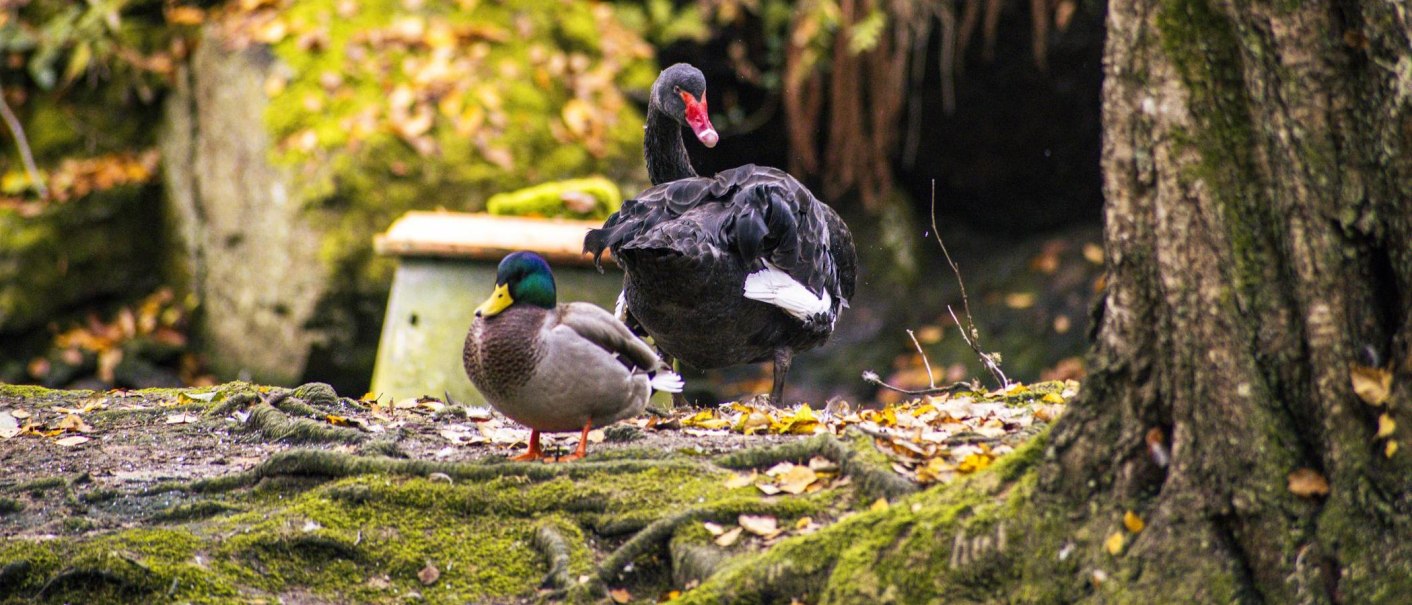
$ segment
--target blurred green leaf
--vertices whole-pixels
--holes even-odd
[[[875,9],[866,17],[853,26],[848,42],[848,51],[855,55],[877,48],[876,47],[887,22],[886,14],[880,10]]]

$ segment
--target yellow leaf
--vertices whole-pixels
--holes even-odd
[[[807,466],[800,465],[796,465],[780,475],[777,479],[777,484],[783,492],[797,495],[803,493],[808,486],[817,480],[817,473]]]
[[[752,485],[757,477],[756,473],[753,471],[747,475],[734,474],[724,482],[727,489],[735,489]]]
[[[92,432],[93,428],[86,423],[78,414],[68,414],[54,427],[65,431],[78,432]]]
[[[1022,383],[1016,383],[1009,386],[1004,393],[1006,396],[1010,396],[1024,394],[1029,392],[1029,388]]]
[[[1391,458],[1397,451],[1399,446],[1397,441],[1393,440],[1390,440],[1386,443],[1384,453],[1386,458]]]
[[[631,594],[625,589],[619,588],[610,590],[609,593],[610,598],[616,603],[622,604],[630,602],[632,598]]]
[[[812,524],[813,522],[811,518],[806,516],[797,520],[795,524],[795,529],[800,530],[805,528]]]
[[[869,507],[869,511],[880,511],[887,510],[890,506],[888,502],[885,498],[880,497],[872,503]]]
[[[328,414],[325,419],[331,424],[337,426],[351,426],[348,418],[343,416]]]
[[[1050,392],[1046,394],[1042,399],[1043,403],[1055,404],[1059,404],[1064,402],[1064,398],[1057,393]]]
[[[690,427],[706,429],[723,429],[730,426],[730,422],[724,419],[717,418],[713,410],[704,410],[696,414],[681,421],[682,427]]]
[[[1288,474],[1288,488],[1291,493],[1301,497],[1323,496],[1329,494],[1329,485],[1325,477],[1314,469],[1306,468],[1299,468]]]
[[[1355,394],[1368,404],[1376,406],[1382,405],[1388,399],[1393,375],[1387,369],[1370,367],[1353,364],[1350,368],[1350,377]]]
[[[1135,534],[1141,532],[1145,527],[1144,521],[1136,514],[1130,510],[1125,512],[1123,519],[1123,524],[1128,531]]]
[[[681,591],[677,590],[669,590],[663,597],[662,601],[672,601],[678,599],[681,595]]]
[[[743,514],[738,517],[739,526],[756,535],[768,537],[775,534],[779,531],[776,517],[765,515],[751,515]]]
[[[174,6],[166,9],[165,14],[165,18],[169,23],[177,25],[198,25],[205,21],[205,11],[199,8],[183,6]]]
[[[1082,249],[1082,254],[1086,260],[1094,264],[1102,264],[1104,260],[1104,251],[1102,247],[1094,243],[1085,243]]]
[[[1378,429],[1375,436],[1377,438],[1384,438],[1390,436],[1394,431],[1396,426],[1395,422],[1389,414],[1385,413],[1378,418]]]
[[[715,537],[714,542],[719,546],[728,547],[736,543],[744,531],[742,527],[736,527]]]
[[[1104,545],[1105,550],[1111,555],[1116,556],[1121,553],[1125,545],[1125,538],[1123,533],[1115,531],[1105,540]]]
[[[986,454],[980,453],[973,453],[966,456],[958,465],[956,470],[961,473],[970,473],[982,470],[988,467],[992,461],[992,457]]]

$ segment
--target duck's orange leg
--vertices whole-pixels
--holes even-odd
[[[585,423],[581,433],[581,438],[577,448],[574,452],[559,458],[558,462],[567,462],[581,459],[586,456],[586,448],[588,441],[588,435],[592,427],[592,421],[591,419]]]
[[[540,448],[539,435],[539,430],[532,429],[528,449],[526,453],[508,458],[513,461],[533,461],[540,460],[545,458],[544,454]]]

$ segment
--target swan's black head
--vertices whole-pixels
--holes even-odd
[[[700,142],[707,147],[714,147],[720,138],[710,122],[707,110],[706,83],[703,73],[690,64],[678,63],[663,70],[653,85],[651,103],[652,107],[667,114],[680,123],[690,127]]]
[[[532,252],[520,251],[506,256],[499,265],[496,280],[496,287],[490,297],[475,312],[476,317],[492,317],[514,304],[524,303],[551,310],[556,304],[556,290],[554,278],[547,262],[540,256]]]

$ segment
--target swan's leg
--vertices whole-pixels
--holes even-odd
[[[772,405],[779,406],[783,404],[783,395],[786,378],[792,363],[793,350],[787,347],[781,347],[775,350],[773,376],[773,386],[770,399]]]

